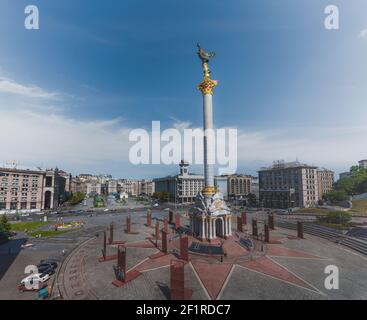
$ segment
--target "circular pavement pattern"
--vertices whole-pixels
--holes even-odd
[[[256,239],[252,239],[254,247],[248,250],[239,239],[251,238],[248,224],[243,233],[233,232],[233,236],[223,242],[224,255],[211,256],[206,254],[189,252],[188,261],[184,261],[185,288],[191,293],[189,298],[199,300],[220,299],[367,299],[367,258],[335,243],[306,234],[304,239],[297,239],[294,231],[278,228],[271,231],[270,243],[264,244]],[[102,261],[103,233],[85,242],[71,253],[62,266],[57,279],[57,286],[64,299],[140,299],[144,300],[155,299],[170,299],[170,267],[172,260],[180,260],[180,237],[171,225],[169,229],[168,240],[168,254],[161,252],[162,240],[155,241],[155,228],[146,226],[145,214],[140,213],[132,216],[131,234],[125,233],[125,221],[114,225],[114,243],[107,246],[106,261]],[[114,270],[117,264],[117,245],[126,246],[127,282],[117,288],[112,282],[116,279]],[[324,285],[326,277],[325,268],[329,265],[336,265],[339,270],[339,289],[327,290]],[[162,228],[164,214],[154,214],[152,227],[158,219]],[[188,236],[189,246],[198,240]],[[181,216],[182,226],[188,223],[185,217]],[[259,233],[263,232],[263,225],[259,223]],[[218,241],[207,245],[221,245]]]

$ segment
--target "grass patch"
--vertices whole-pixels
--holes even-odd
[[[297,213],[313,214],[318,215],[327,215],[330,211],[329,209],[319,208],[301,208],[294,212]]]
[[[35,237],[39,235],[44,238],[60,235],[71,231],[79,230],[82,228],[72,228],[63,230],[61,229],[57,231],[53,229],[47,230],[36,230],[42,226],[51,224],[49,223],[51,222],[19,222],[17,223],[11,224],[11,230],[15,232],[25,232],[25,230],[27,230],[26,234],[31,237]]]
[[[35,222],[31,221],[33,222],[19,222],[11,224],[11,231],[19,232],[23,232],[26,230],[30,231],[38,228],[44,225],[46,225],[50,223],[48,222]]]
[[[357,213],[363,215],[367,215],[367,200],[355,200],[351,202],[353,205],[351,210],[349,211],[352,213]]]
[[[358,216],[367,216],[367,200],[354,200],[352,209],[348,210],[347,212],[348,212],[353,216],[357,215]],[[296,214],[312,214],[318,216],[322,216],[327,215],[334,210],[332,210],[325,208],[301,208],[294,212]]]
[[[79,228],[77,229],[60,230],[56,231],[54,230],[50,230],[32,231],[27,233],[28,236],[35,237],[40,235],[43,238],[45,238],[59,235],[67,233],[73,231],[81,229]]]

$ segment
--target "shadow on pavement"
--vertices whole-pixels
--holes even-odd
[[[21,239],[17,239],[11,240],[9,241],[4,244],[0,245],[0,280],[1,280],[18,255],[22,249],[21,246],[27,242],[27,238],[19,238]]]
[[[166,299],[170,299],[170,289],[165,283],[159,282],[157,281],[156,283],[159,288],[163,294],[166,298]]]

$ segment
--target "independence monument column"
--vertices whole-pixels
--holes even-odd
[[[231,235],[231,214],[223,199],[223,195],[216,190],[214,179],[215,149],[215,142],[216,142],[213,123],[213,116],[212,101],[213,91],[219,82],[211,79],[211,73],[209,69],[209,60],[215,56],[214,52],[209,53],[204,51],[198,43],[198,55],[201,61],[204,75],[204,79],[198,86],[203,96],[203,118],[204,140],[204,170],[205,182],[203,190],[197,195],[195,205],[190,211],[190,224],[193,235],[202,240],[208,240],[215,239],[217,236],[225,238]]]
[[[213,124],[213,115],[212,102],[213,90],[218,85],[217,81],[211,79],[210,74],[209,65],[209,59],[215,56],[215,53],[207,53],[202,50],[198,44],[199,50],[198,55],[201,60],[204,73],[204,80],[199,84],[198,89],[202,92],[203,98],[203,113],[204,145],[204,164],[205,186],[202,192],[205,197],[210,197],[214,195],[216,190],[214,183],[214,168],[215,156],[214,151],[215,147],[214,145],[215,141]]]

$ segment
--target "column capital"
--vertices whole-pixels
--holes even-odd
[[[205,197],[205,195],[211,196],[214,195],[217,191],[217,187],[207,186],[205,186],[202,191],[202,193]]]
[[[213,91],[216,86],[218,85],[218,81],[214,80],[213,80],[209,77],[204,77],[204,80],[198,85],[198,89],[202,92],[203,95],[213,95]]]

